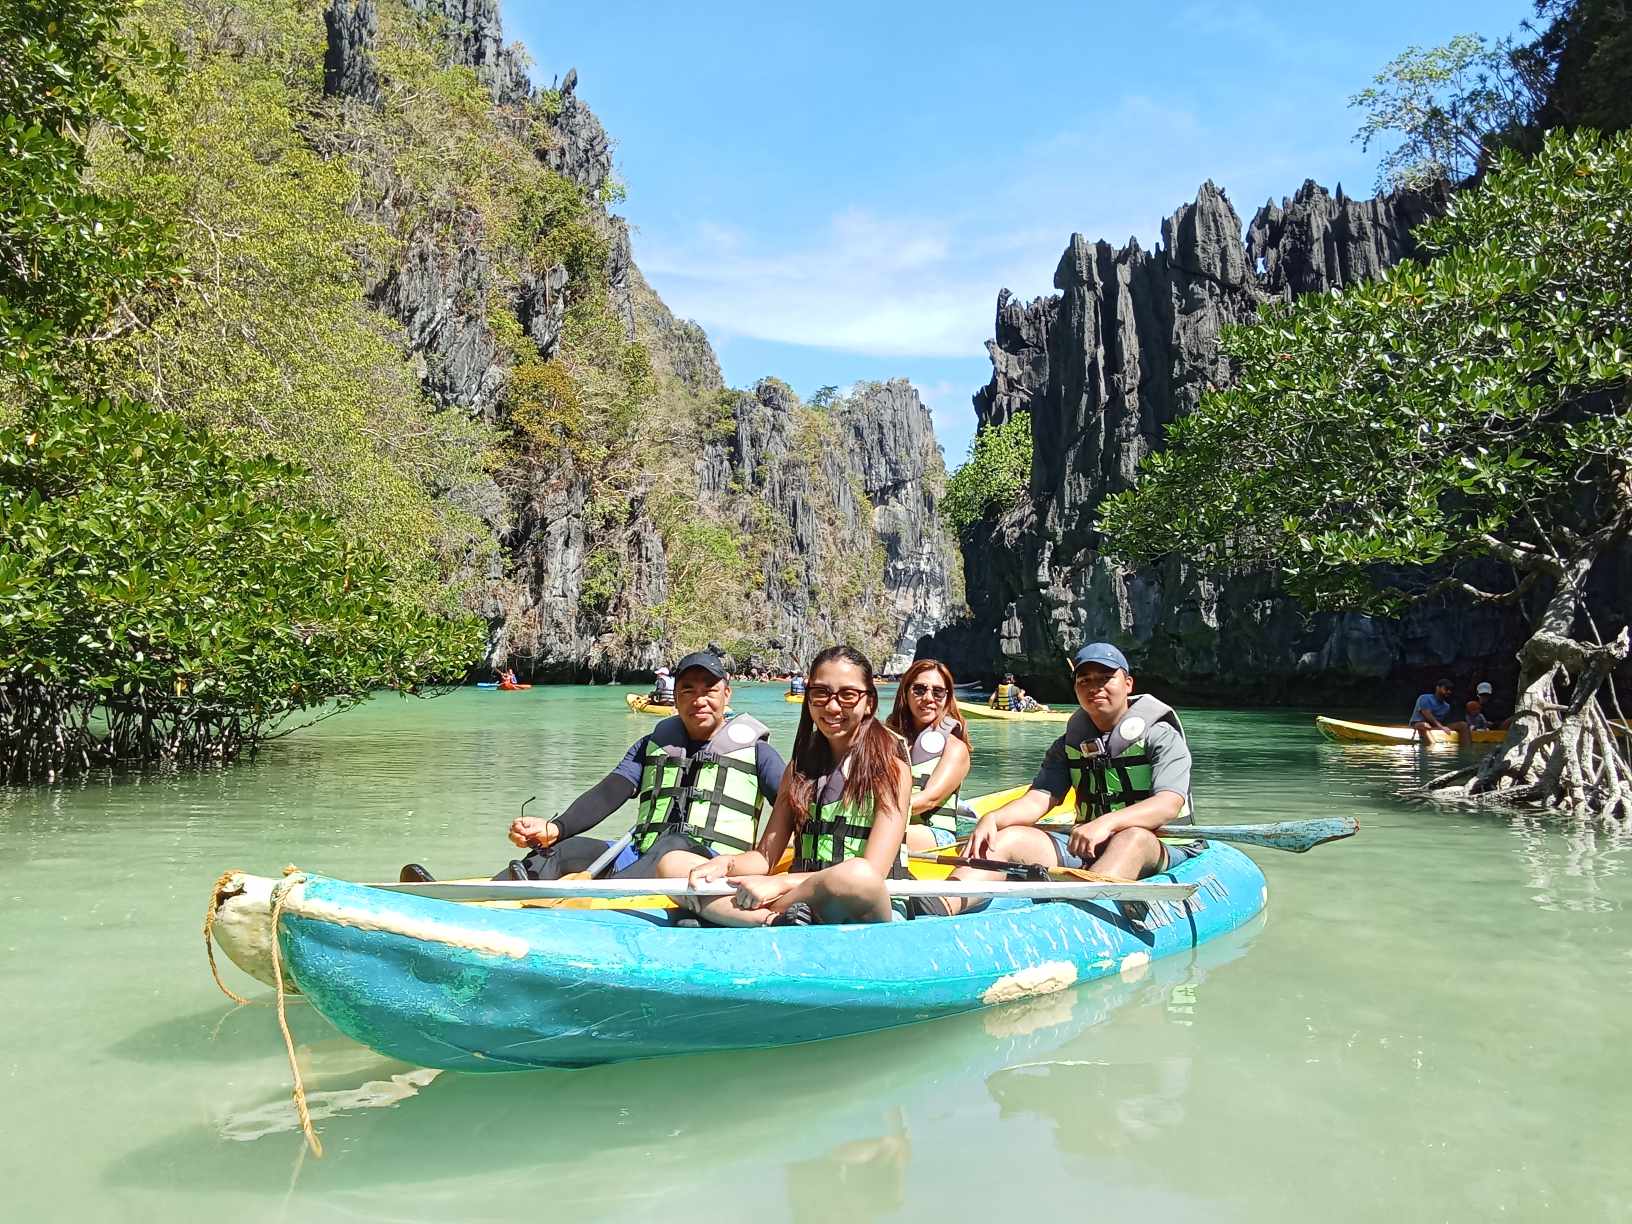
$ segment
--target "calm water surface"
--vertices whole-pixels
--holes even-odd
[[[1138,980],[1090,984],[1068,995],[864,1038],[784,1050],[494,1077],[435,1074],[383,1059],[341,1037],[300,1003],[290,1013],[327,1157],[303,1158],[276,1021],[267,1006],[233,1007],[208,980],[199,930],[211,881],[231,866],[273,874],[287,864],[366,880],[418,858],[439,874],[491,873],[512,856],[502,832],[528,796],[548,815],[601,775],[651,722],[624,710],[621,688],[547,688],[516,694],[467,691],[429,703],[385,699],[279,742],[253,762],[212,776],[96,783],[57,791],[0,792],[0,1176],[7,1220],[301,1220],[931,1220],[1075,1215],[1159,1221],[1624,1220],[1632,1216],[1632,1074],[1625,1054],[1632,999],[1632,850],[1604,836],[1541,822],[1411,805],[1396,796],[1425,767],[1418,752],[1322,745],[1305,714],[1205,711],[1188,716],[1204,814],[1221,822],[1351,812],[1365,825],[1361,837],[1302,856],[1260,851],[1271,903],[1253,926],[1194,954],[1156,962]],[[1025,780],[1056,728],[976,723],[974,793]],[[738,708],[761,716],[787,748],[797,712],[772,686],[739,688]],[[226,967],[234,986],[263,1002],[271,993]]]

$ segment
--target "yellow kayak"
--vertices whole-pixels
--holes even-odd
[[[982,704],[972,703],[968,704],[960,703],[959,710],[968,718],[986,719],[1019,722],[1052,722],[1063,723],[1069,721],[1070,711],[1019,711],[1001,710]]]
[[[677,714],[676,708],[671,705],[656,704],[648,695],[631,693],[625,695],[625,701],[631,711],[661,717]]]
[[[804,696],[801,694],[790,693],[783,693],[783,700],[788,703],[793,704],[804,704]]]
[[[1383,725],[1354,722],[1317,715],[1315,722],[1317,730],[1328,739],[1339,742],[1408,746],[1425,743],[1452,746],[1461,742],[1456,732],[1437,729],[1417,729],[1404,725]],[[1506,731],[1489,729],[1471,731],[1471,740],[1475,743],[1501,743],[1506,737]]]

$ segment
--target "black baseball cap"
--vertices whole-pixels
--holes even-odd
[[[697,651],[683,657],[674,667],[674,675],[677,679],[686,671],[692,668],[699,668],[703,669],[718,679],[729,679],[723,662],[718,655],[708,651]]]

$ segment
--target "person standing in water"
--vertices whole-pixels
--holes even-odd
[[[911,803],[911,771],[904,742],[877,718],[878,698],[872,667],[864,655],[846,646],[832,646],[817,655],[807,676],[806,696],[791,757],[768,822],[755,850],[721,856],[693,868],[688,876],[693,887],[724,879],[735,885],[737,893],[694,907],[708,921],[735,926],[878,922],[907,917],[906,904],[892,905],[885,880],[906,877],[904,840]],[[791,841],[795,845],[792,869],[785,875],[768,874]]]
[[[1170,869],[1198,851],[1198,847],[1163,843],[1154,832],[1165,826],[1190,823],[1191,754],[1177,713],[1155,696],[1133,694],[1134,681],[1126,658],[1113,644],[1100,642],[1086,645],[1075,654],[1073,680],[1079,709],[1073,714],[1064,734],[1051,746],[1027,793],[981,818],[969,838],[967,856],[1052,867],[1089,868],[1108,876],[1131,880]],[[1068,834],[1033,827],[1074,788],[1076,797],[1076,823]],[[954,879],[996,879],[999,874],[960,867]],[[954,913],[968,906],[954,898],[947,906]]]
[[[955,844],[959,790],[970,769],[971,757],[967,725],[957,705],[952,674],[944,664],[928,658],[914,661],[899,684],[887,725],[908,743],[913,782],[910,819],[906,836],[906,846],[912,853]]]

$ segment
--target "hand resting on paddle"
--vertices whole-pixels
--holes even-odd
[[[775,903],[795,887],[799,881],[783,876],[753,875],[755,876],[727,877],[727,882],[736,886],[737,892],[732,902],[735,908],[742,910],[768,909],[779,912],[782,907]]]
[[[693,889],[722,880],[736,887],[737,891],[730,904],[736,910],[781,909],[773,903],[794,887],[797,881],[784,876],[773,876],[759,872],[743,873],[736,870],[737,860],[748,856],[722,855],[694,867],[688,874],[688,882]]]

